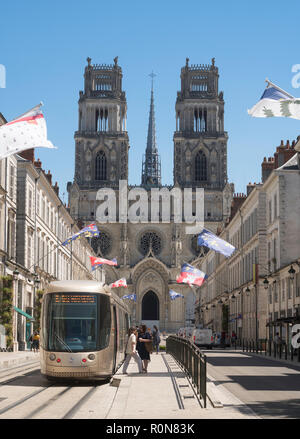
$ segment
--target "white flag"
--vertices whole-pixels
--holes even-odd
[[[278,87],[267,80],[268,85],[263,94],[260,100],[249,110],[248,109],[248,114],[254,117],[287,117],[296,119],[300,119],[300,99],[295,98],[291,95]]]
[[[29,149],[37,147],[52,148],[57,149],[53,145],[47,138],[47,129],[44,117],[40,108],[42,104],[39,104],[31,110],[15,119],[12,121],[5,124],[0,127],[0,160],[10,155]]]

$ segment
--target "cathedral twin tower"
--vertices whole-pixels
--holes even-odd
[[[126,128],[127,106],[125,93],[122,89],[122,70],[116,57],[113,64],[91,64],[91,58],[87,59],[88,64],[85,68],[84,77],[84,92],[80,91],[79,106],[79,124],[75,136],[76,148],[74,185],[69,184],[70,200],[71,214],[76,218],[94,220],[95,210],[89,193],[103,187],[108,187],[118,190],[119,180],[128,180],[128,166],[129,140]],[[211,65],[190,65],[187,57],[186,64],[181,70],[181,89],[178,93],[175,107],[176,121],[176,130],[174,134],[174,186],[185,187],[201,187],[211,192],[212,197],[206,196],[205,216],[207,220],[219,221],[226,213],[220,203],[227,180],[227,134],[224,130],[224,106],[223,93],[218,91],[218,71],[213,58]],[[161,187],[161,165],[156,143],[153,86],[152,87],[146,152],[143,159],[141,185],[146,188]],[[220,197],[213,197],[213,192]]]

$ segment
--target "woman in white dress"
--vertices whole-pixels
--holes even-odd
[[[123,366],[123,374],[127,374],[127,369],[131,359],[132,357],[136,363],[137,363],[139,371],[139,373],[142,373],[142,361],[136,349],[137,337],[136,339],[137,333],[136,329],[135,327],[131,327],[130,329],[129,327],[128,337],[129,337],[127,342],[126,349],[125,354],[126,352],[126,357]]]

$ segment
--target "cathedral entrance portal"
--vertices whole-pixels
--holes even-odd
[[[142,300],[142,314],[141,312],[142,319],[142,323],[144,324],[152,330],[153,326],[154,325],[159,326],[159,300],[156,294],[156,293],[151,290],[149,290],[144,296]]]

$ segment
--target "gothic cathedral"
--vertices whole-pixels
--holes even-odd
[[[84,91],[79,93],[78,129],[75,133],[75,173],[73,183],[68,183],[70,213],[81,226],[96,222],[100,231],[100,238],[93,238],[91,243],[98,255],[108,259],[117,258],[118,267],[105,266],[105,279],[108,284],[123,277],[127,279],[128,288],[115,289],[120,296],[136,293],[136,302],[127,300],[132,311],[133,321],[138,324],[142,322],[151,327],[155,324],[162,330],[173,331],[189,324],[194,317],[195,291],[187,285],[175,283],[182,263],[187,262],[197,266],[206,249],[197,246],[197,235],[185,233],[186,224],[174,221],[173,215],[167,223],[158,215],[157,221],[137,221],[133,223],[126,218],[121,220],[119,214],[120,181],[125,182],[127,194],[133,187],[128,182],[129,137],[126,128],[127,106],[125,93],[122,89],[122,70],[116,57],[113,64],[92,64],[90,57],[84,73]],[[185,66],[181,70],[181,89],[178,93],[175,107],[176,127],[174,134],[174,181],[172,186],[163,186],[161,180],[161,164],[156,141],[153,80],[151,90],[149,120],[146,148],[142,161],[141,184],[138,189],[146,189],[149,201],[151,189],[191,188],[193,195],[196,188],[204,188],[204,215],[205,227],[216,233],[229,217],[234,187],[227,180],[227,134],[224,130],[224,105],[223,92],[218,91],[218,70],[213,57],[211,65],[190,65],[187,57]],[[96,215],[100,202],[96,193],[103,188],[112,189],[117,196],[116,220],[112,222],[101,219]],[[170,301],[169,289],[183,294],[184,298]]]

